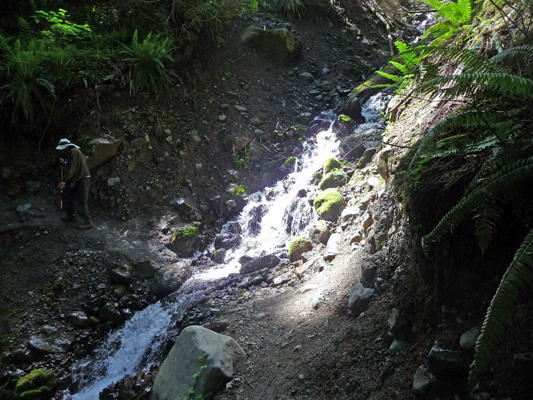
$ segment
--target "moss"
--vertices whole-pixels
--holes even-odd
[[[322,179],[322,171],[317,171],[313,174],[312,183],[314,185],[318,185],[318,184]]]
[[[284,166],[288,166],[290,164],[294,164],[294,163],[296,160],[297,159],[293,156],[289,157],[288,157],[284,163]]]
[[[223,248],[220,248],[222,249],[215,250],[212,255],[212,260],[216,263],[223,263],[225,259],[227,250]]]
[[[333,170],[341,168],[341,162],[337,160],[334,158],[329,158],[325,163],[323,169],[323,175],[325,175]]]
[[[299,260],[304,252],[308,251],[312,249],[312,243],[308,237],[304,236],[299,236],[292,240],[289,246],[289,258],[291,262]]]
[[[27,392],[33,392],[37,391],[41,393],[45,391],[51,390],[55,383],[56,379],[55,374],[53,370],[39,369],[35,369],[27,375],[23,377],[17,382],[15,390],[17,393],[21,393],[21,398]],[[32,398],[30,397],[23,397],[26,398]]]
[[[351,122],[353,121],[349,116],[342,114],[340,116],[339,114],[338,120],[344,122]]]
[[[318,195],[314,201],[313,205],[317,213],[321,218],[332,221],[336,220],[342,211],[345,206],[345,202],[343,196],[335,190],[330,189],[323,192]]]
[[[347,175],[343,171],[335,170],[325,175],[321,181],[318,186],[320,190],[325,190],[325,189],[337,187],[345,185],[347,181]]]
[[[190,240],[196,238],[198,233],[198,228],[196,227],[186,227],[188,228],[183,228],[176,232],[175,233],[172,241],[174,242],[175,240],[184,241]]]
[[[240,197],[244,197],[247,192],[249,191],[249,187],[245,185],[237,185],[232,188],[232,193],[237,196]]]

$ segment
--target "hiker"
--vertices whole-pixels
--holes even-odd
[[[57,187],[62,190],[62,210],[64,213],[61,217],[62,220],[69,222],[76,222],[76,215],[82,219],[83,223],[77,226],[80,229],[91,229],[94,225],[88,209],[88,199],[90,183],[90,174],[83,154],[78,146],[72,143],[67,139],[61,139],[55,150],[60,150],[62,174],[61,181]]]

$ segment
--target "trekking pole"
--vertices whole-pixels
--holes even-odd
[[[64,163],[63,159],[60,159],[61,171],[61,182],[63,182],[64,176]],[[62,199],[63,188],[61,188],[60,191],[60,210],[63,211],[63,197]]]

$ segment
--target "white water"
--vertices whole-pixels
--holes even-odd
[[[242,229],[242,244],[237,248],[228,252],[227,261],[222,267],[212,269],[194,277],[201,279],[219,279],[239,270],[238,258],[245,254],[253,257],[285,251],[292,237],[307,233],[308,226],[316,217],[309,200],[309,196],[303,194],[314,191],[311,181],[315,172],[321,169],[327,159],[336,155],[338,144],[331,129],[319,133],[315,139],[308,140],[304,145],[303,156],[296,162],[294,171],[274,186],[249,196],[248,204],[241,213],[238,222]],[[98,400],[99,392],[128,374],[132,375],[145,369],[158,360],[159,352],[166,339],[166,334],[170,330],[172,317],[178,315],[183,315],[204,293],[199,291],[188,295],[176,294],[176,301],[164,305],[158,302],[137,313],[119,330],[112,334],[90,358],[79,363],[73,370],[73,380],[82,390],[75,394],[66,393],[62,400]],[[368,122],[359,126],[356,130],[363,130],[380,124],[379,118],[391,96],[379,94],[370,98],[363,107],[363,114]],[[250,224],[259,209],[263,210],[259,225]]]

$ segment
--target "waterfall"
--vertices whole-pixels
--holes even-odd
[[[330,128],[304,143],[302,155],[294,165],[294,171],[275,185],[250,195],[247,204],[236,221],[229,222],[222,231],[228,230],[230,224],[239,224],[243,241],[240,246],[228,252],[226,264],[195,275],[194,280],[211,280],[224,277],[239,270],[238,259],[243,255],[257,257],[266,254],[281,254],[286,251],[291,238],[298,235],[307,234],[308,226],[316,217],[308,195],[317,189],[311,183],[314,173],[322,168],[327,159],[336,155],[338,144]],[[99,392],[128,374],[132,375],[146,369],[152,364],[160,361],[161,353],[172,325],[172,319],[180,317],[203,297],[210,288],[202,291],[186,283],[180,290],[164,302],[158,302],[135,314],[122,328],[111,334],[96,352],[88,360],[83,360],[74,367],[72,373],[74,385],[79,388],[76,394],[65,393],[62,400],[98,400]],[[363,114],[368,122],[356,128],[362,130],[381,124],[380,117],[390,97],[381,93],[370,98],[363,106]]]

